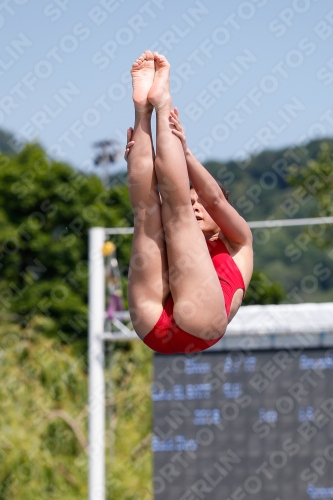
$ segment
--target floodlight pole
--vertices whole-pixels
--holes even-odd
[[[105,301],[105,271],[102,250],[105,238],[105,229],[101,227],[94,227],[89,230],[89,333],[88,339],[89,343],[88,351],[89,363],[89,457],[89,500],[105,500],[105,394],[104,371],[104,341],[103,337],[104,329]]]

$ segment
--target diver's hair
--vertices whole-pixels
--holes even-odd
[[[226,190],[221,181],[215,179],[216,182],[220,188],[225,198],[232,207],[233,204],[230,198],[230,191]],[[195,189],[191,183],[190,184],[190,189]]]

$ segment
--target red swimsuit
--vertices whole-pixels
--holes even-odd
[[[167,299],[162,312],[161,316],[153,329],[144,337],[143,342],[154,351],[165,354],[186,353],[193,353],[203,351],[218,342],[222,336],[212,340],[205,340],[184,331],[175,323],[173,316],[173,301],[171,293]],[[237,289],[242,289],[245,293],[245,285],[241,274],[236,264],[222,241],[219,239],[212,241],[207,241],[208,250],[211,256],[214,267],[219,278],[224,297],[227,316],[229,316],[230,308],[233,296]]]

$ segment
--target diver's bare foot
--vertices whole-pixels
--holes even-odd
[[[155,74],[153,83],[149,91],[148,95],[148,99],[151,104],[158,110],[164,107],[166,103],[171,103],[170,86],[169,77],[170,69],[170,65],[166,58],[162,55],[154,51],[155,70]]]
[[[152,112],[152,106],[147,97],[154,80],[155,68],[154,56],[151,52],[147,50],[133,63],[131,71],[132,79],[134,105],[137,112],[141,113]]]

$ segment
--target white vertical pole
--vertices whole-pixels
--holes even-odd
[[[105,302],[105,276],[104,261],[102,253],[102,249],[105,237],[105,228],[97,227],[89,229],[89,345],[88,349],[89,357],[89,457],[89,500],[105,500],[105,392],[104,369],[104,342],[103,338],[104,326]]]

